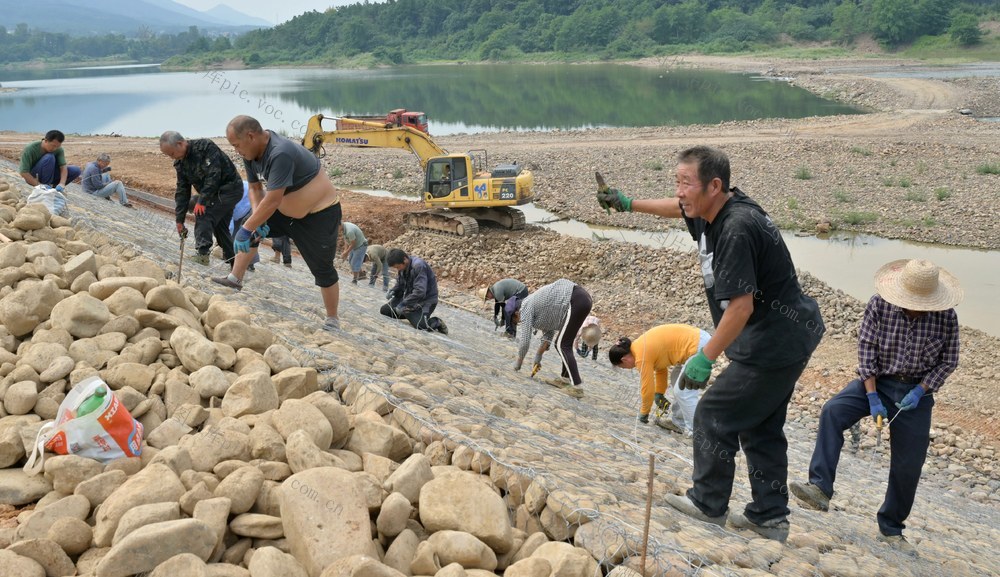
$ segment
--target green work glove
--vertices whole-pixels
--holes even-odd
[[[597,199],[600,206],[607,211],[612,208],[617,212],[632,212],[632,199],[626,196],[617,189],[610,189],[605,192],[597,192]]]
[[[659,393],[654,393],[654,405],[662,411],[667,409],[670,404],[663,394]]]
[[[714,361],[708,359],[703,350],[699,350],[696,354],[687,361],[679,385],[679,389],[701,389],[706,387]]]

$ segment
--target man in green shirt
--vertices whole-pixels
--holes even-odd
[[[368,245],[367,239],[359,227],[352,223],[345,221],[342,224],[345,243],[345,248],[341,257],[349,262],[353,274],[352,284],[357,284],[359,280],[364,278],[365,273],[361,270]]]
[[[51,186],[62,192],[66,184],[74,181],[80,177],[82,170],[77,166],[67,166],[62,145],[66,136],[59,130],[50,130],[45,135],[44,139],[27,145],[22,152],[19,168],[19,172],[26,183],[32,186],[45,185]]]

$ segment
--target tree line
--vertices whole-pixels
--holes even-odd
[[[973,46],[984,38],[979,19],[997,16],[996,0],[390,0],[379,3],[360,3],[321,12],[307,12],[273,28],[250,31],[231,40],[226,37],[208,38],[193,27],[186,33],[157,35],[141,30],[134,38],[117,35],[78,37],[29,30],[21,24],[11,33],[0,27],[0,62],[24,61],[39,58],[96,58],[119,56],[141,61],[168,59],[180,66],[240,57],[249,65],[297,63],[334,63],[366,55],[371,61],[391,64],[438,60],[516,60],[551,54],[604,58],[635,58],[689,50],[727,52],[751,50],[791,41],[848,44],[867,33],[890,49],[908,44],[922,37],[941,37],[960,46]]]
[[[93,36],[75,36],[65,33],[53,33],[30,28],[21,22],[12,31],[0,24],[0,64],[16,63],[37,60],[64,62],[75,62],[113,58],[142,62],[159,62],[178,55],[216,52],[220,53],[233,48],[229,37],[221,36],[210,39],[195,26],[189,27],[188,31],[174,34],[156,34],[147,29],[139,29],[131,36],[115,33]]]

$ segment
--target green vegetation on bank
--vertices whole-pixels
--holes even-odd
[[[248,66],[303,65],[361,66],[441,61],[520,61],[626,59],[694,52],[721,53],[752,51],[811,58],[842,54],[857,38],[870,35],[888,49],[901,49],[916,57],[1000,59],[1000,38],[986,32],[979,23],[1000,17],[994,0],[401,0],[376,3],[360,3],[321,12],[307,12],[273,28],[257,30],[235,37],[208,38],[195,27],[181,34],[153,34],[146,30],[131,38],[118,34],[78,37],[32,30],[20,24],[11,32],[0,26],[0,64],[36,60],[74,61],[118,57],[136,61],[165,60],[173,67],[197,66],[238,59]]]

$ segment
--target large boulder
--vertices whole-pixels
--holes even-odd
[[[182,519],[147,525],[131,533],[111,548],[98,564],[96,570],[96,577],[129,577],[135,574],[147,572],[173,557],[187,553],[194,555],[203,561],[207,560],[215,546],[216,536],[212,528],[198,519]]]
[[[238,417],[249,414],[258,414],[278,408],[279,402],[277,392],[269,376],[261,373],[251,373],[240,377],[230,386],[223,399],[221,407],[224,414],[229,417]]]
[[[193,372],[207,365],[214,365],[217,350],[214,343],[198,332],[188,327],[174,325],[178,328],[171,333],[170,344],[178,358],[187,370]]]
[[[507,508],[502,498],[493,490],[478,479],[478,475],[464,472],[440,477],[428,482],[422,486],[419,497],[420,521],[428,532],[447,530],[466,532],[476,537],[491,547],[493,551],[502,554],[508,552],[513,544],[513,533],[508,519]]]
[[[291,476],[281,484],[279,498],[284,533],[292,553],[303,565],[310,577],[319,577],[325,567],[339,559],[353,555],[364,555],[377,558],[377,552],[371,538],[369,512],[360,484],[352,473],[338,468],[325,467],[307,470]]]
[[[51,280],[47,280],[29,284],[22,283],[17,289],[0,300],[0,322],[10,334],[19,337],[31,332],[41,323],[49,319],[53,308],[62,300],[63,295],[55,281]]]
[[[0,469],[0,505],[6,505],[19,506],[34,502],[53,490],[51,482],[42,475],[29,475],[21,469]]]
[[[131,508],[145,504],[178,501],[186,489],[172,469],[165,464],[154,463],[147,466],[128,480],[108,497],[97,512],[94,534],[95,545],[105,547],[110,545],[121,517]]]
[[[63,328],[76,338],[87,338],[96,336],[104,325],[111,319],[111,314],[106,304],[86,293],[78,293],[63,300],[54,306],[51,313],[52,325],[57,328]]]

